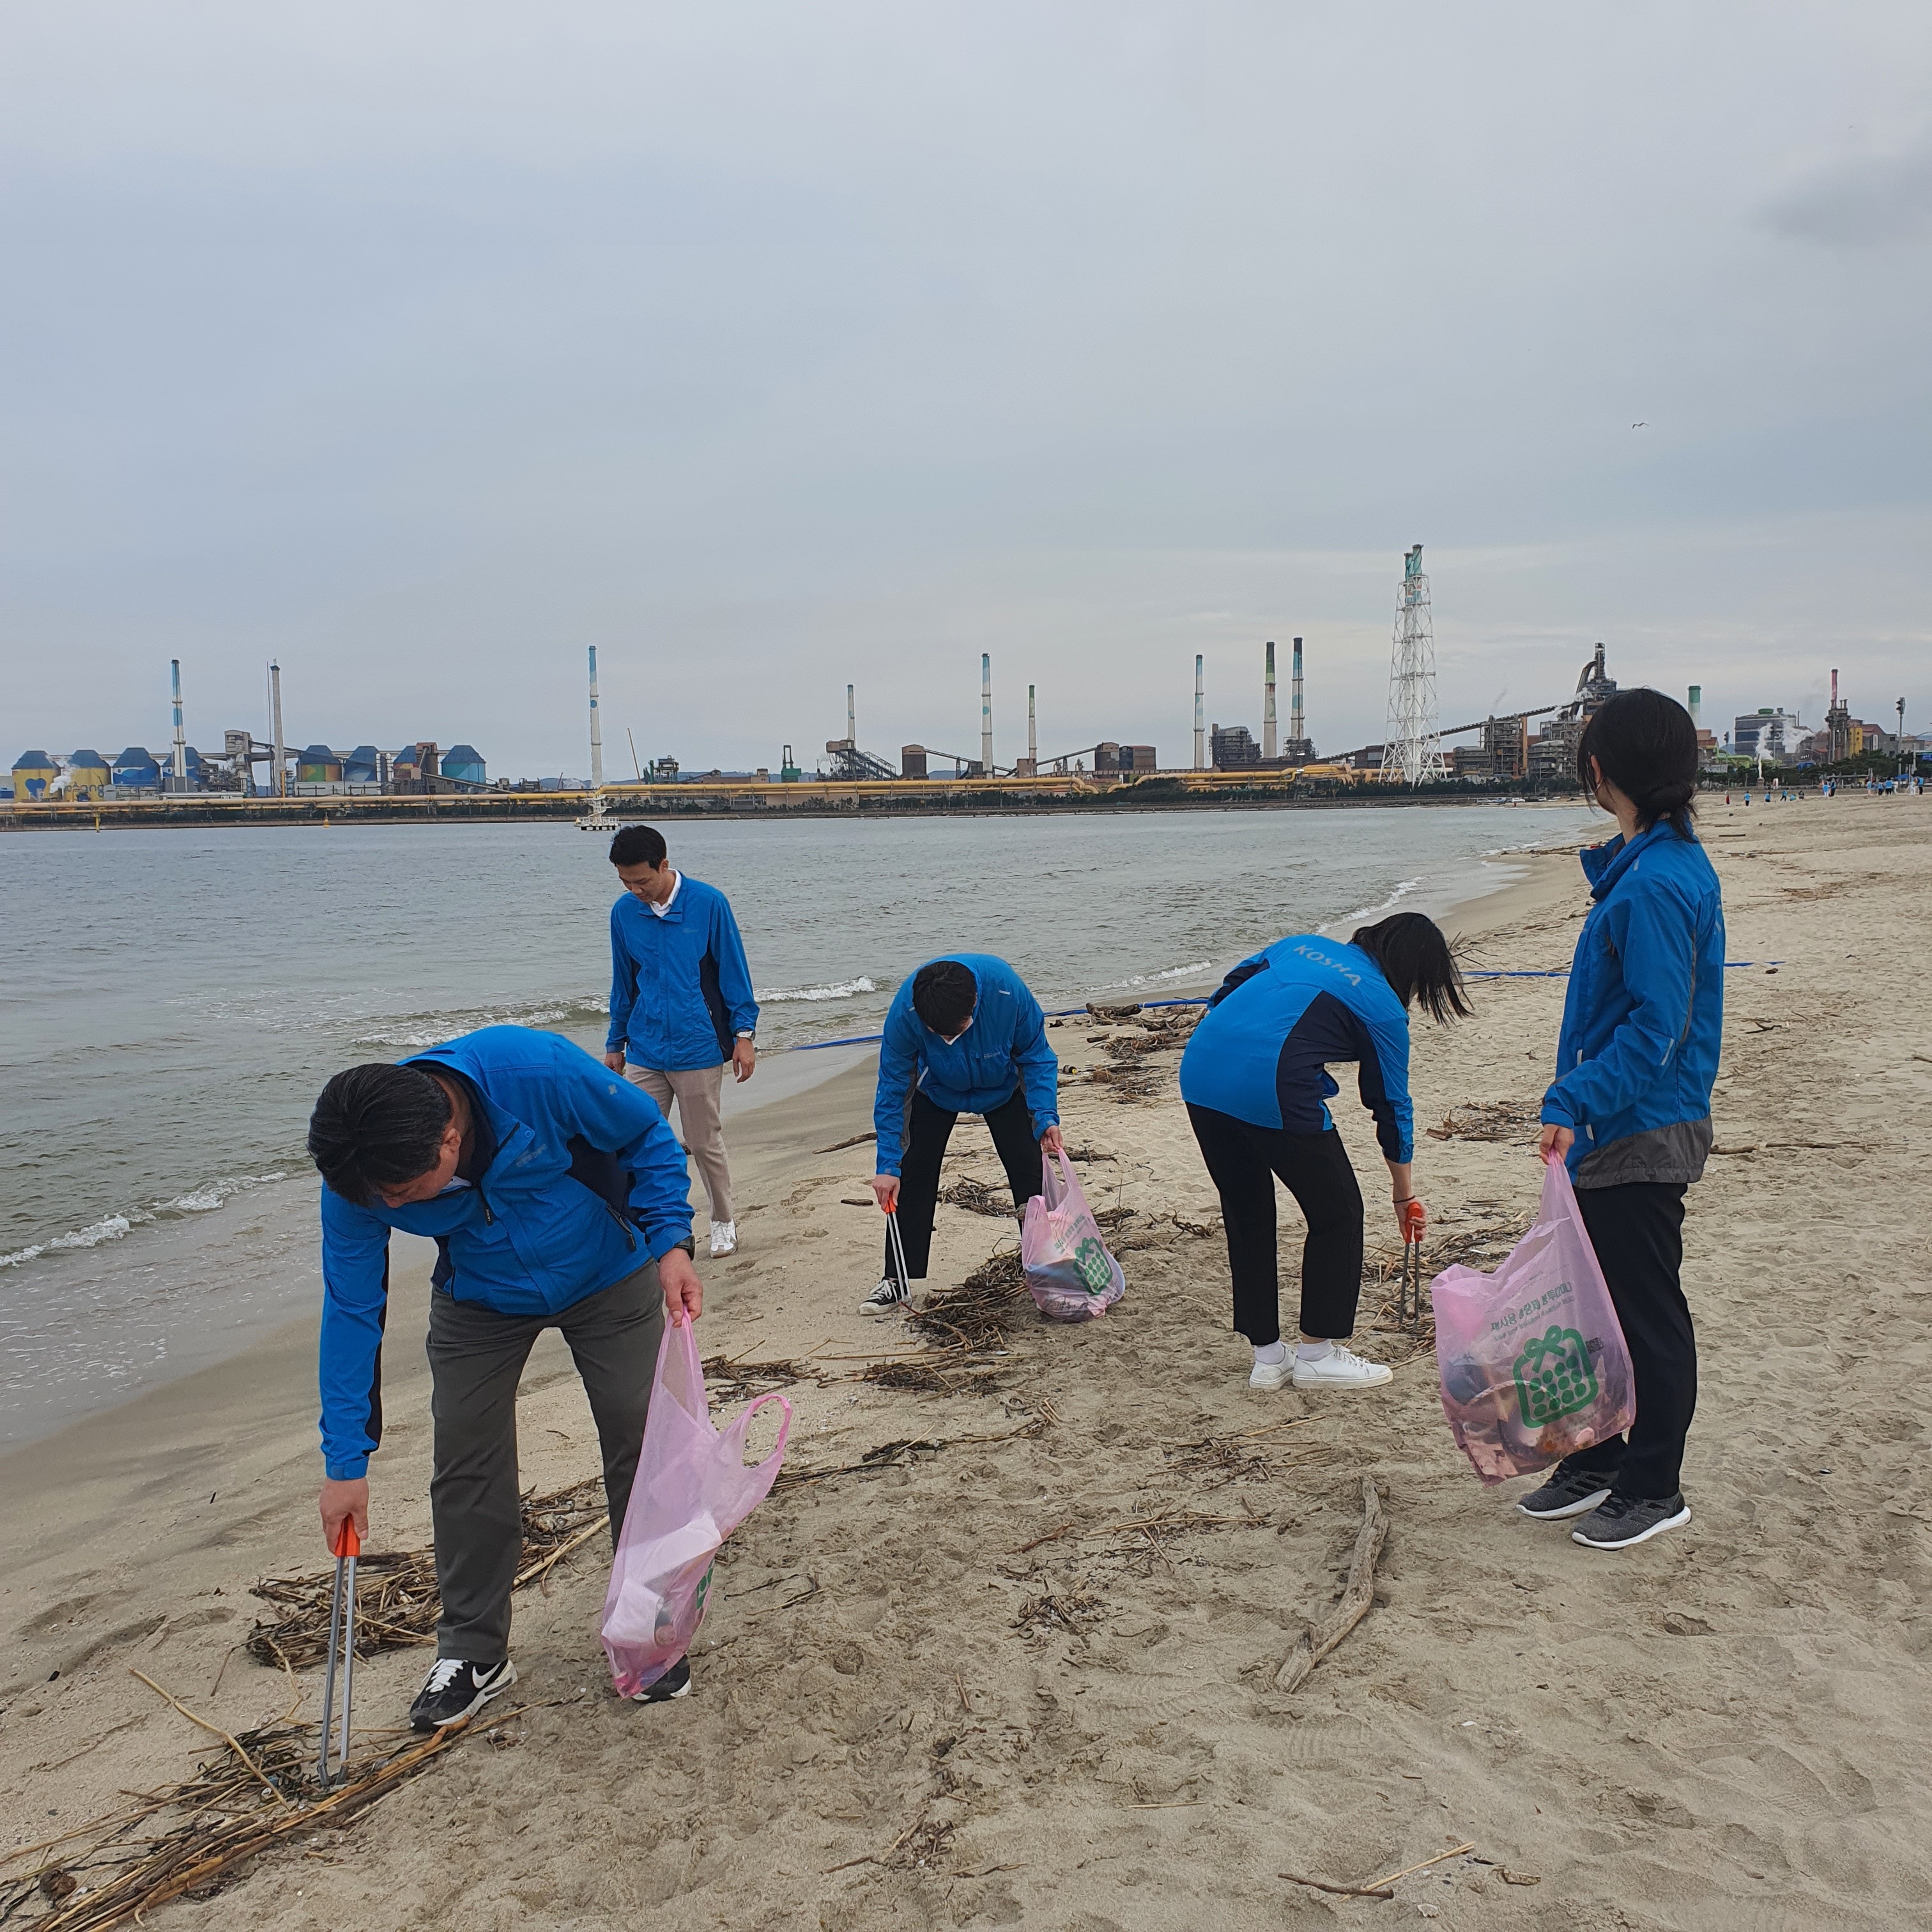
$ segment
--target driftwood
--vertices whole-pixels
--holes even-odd
[[[1275,1689],[1292,1694],[1305,1682],[1317,1664],[1335,1648],[1366,1614],[1372,1600],[1376,1564],[1388,1533],[1388,1518],[1372,1477],[1361,1477],[1364,1518],[1354,1550],[1347,1582],[1336,1609],[1320,1623],[1306,1632],[1276,1676]]]

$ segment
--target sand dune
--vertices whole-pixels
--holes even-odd
[[[1408,1921],[1470,1928],[1898,1928],[1922,1921],[1932,1866],[1928,1319],[1914,1184],[1932,1133],[1932,1025],[1916,942],[1932,910],[1931,807],[1854,799],[1706,812],[1737,959],[1783,962],[1732,973],[1712,1172],[1691,1197],[1687,1277],[1705,1361],[1685,1478],[1691,1527],[1620,1558],[1583,1550],[1478,1484],[1449,1440],[1427,1355],[1368,1294],[1359,1346],[1402,1364],[1390,1390],[1320,1400],[1248,1390],[1210,1193],[1172,1090],[1173,1052],[1150,1054],[1154,1096],[1070,1078],[1065,1112],[1096,1208],[1122,1209],[1126,1300],[1084,1329],[1017,1321],[998,1370],[952,1393],[896,1392],[854,1377],[910,1341],[855,1312],[877,1271],[878,1215],[859,1205],[870,1148],[818,1154],[869,1124],[866,1070],[744,1120],[745,1252],[708,1270],[705,1352],[807,1360],[788,1482],[734,1541],[695,1658],[696,1695],[650,1710],[616,1703],[596,1640],[605,1566],[588,1552],[519,1600],[514,1646],[528,1712],[490,1743],[468,1741],[346,1832],[263,1862],[211,1901],[175,1905],[148,1922],[226,1928],[1036,1926],[1057,1932]],[[286,1681],[237,1653],[259,1574],[314,1568],[312,1333],[301,1330],[4,1460],[4,1831],[23,1845],[186,1771],[214,1744],[128,1674],[131,1664],[234,1730],[284,1709]],[[1435,1261],[1499,1255],[1536,1199],[1531,1128],[1562,1000],[1560,980],[1483,981],[1474,1021],[1416,1037],[1419,1154]],[[425,1543],[428,1430],[417,1273],[399,1289],[388,1352],[389,1436],[374,1471],[378,1544]],[[1478,964],[1565,964],[1584,897],[1570,859],[1465,916]],[[536,1361],[520,1412],[526,1483],[549,1488],[595,1468],[588,1413],[560,1349]],[[1390,1520],[1368,1615],[1294,1693],[1276,1688],[1281,1666],[1342,1590],[1370,1479]],[[1012,1240],[1007,1222],[942,1209],[932,1285],[953,1283]],[[398,1652],[358,1673],[362,1724],[400,1723],[425,1656]],[[1346,1097],[1336,1106],[1386,1257],[1394,1239],[1371,1132]],[[1471,1841],[1475,1850],[1400,1880],[1394,1904],[1323,1894],[1277,1874],[1357,1885]],[[991,1144],[968,1126],[952,1175],[996,1181]],[[1073,1024],[1053,1036],[1082,1070],[1113,1060]],[[797,1480],[898,1442],[880,1472]]]

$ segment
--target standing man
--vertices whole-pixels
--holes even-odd
[[[436,1658],[410,1713],[415,1729],[430,1731],[466,1718],[517,1679],[508,1654],[512,1592],[522,1550],[514,1405],[521,1370],[540,1330],[554,1325],[568,1343],[598,1431],[613,1541],[621,1528],[635,1472],[664,1322],[696,1319],[703,1297],[692,1258],[688,1172],[677,1142],[655,1105],[560,1036],[505,1025],[471,1033],[405,1062],[353,1066],[329,1081],[312,1113],[307,1145],[322,1175],[321,1421],[326,1472],[319,1502],[326,1542],[334,1549],[346,1518],[368,1533],[368,1463],[381,1437],[380,1350],[387,1310],[389,1232],[397,1228],[436,1240],[428,1340],[434,1432],[430,1497],[441,1609]],[[682,1660],[639,1701],[662,1701],[688,1690],[689,1666]]]
[[[1057,1106],[1058,1059],[1045,1037],[1044,1015],[1036,998],[1010,964],[994,956],[965,954],[931,961],[897,989],[884,1024],[875,1100],[878,1173],[870,1184],[882,1210],[896,1215],[909,1276],[922,1280],[927,1271],[942,1159],[959,1112],[982,1114],[1006,1173],[1016,1210],[1023,1219],[1026,1201],[1042,1192],[1042,1159],[1063,1150]],[[868,1315],[890,1314],[908,1299],[908,1286],[898,1280],[889,1230],[883,1279],[860,1306]]]
[[[711,1256],[729,1256],[737,1246],[730,1173],[722,1131],[722,1090],[726,1063],[741,1084],[754,1071],[757,1007],[742,941],[729,902],[721,892],[670,867],[665,841],[655,829],[638,826],[622,828],[614,837],[608,855],[624,889],[610,916],[613,975],[605,1065],[647,1091],[667,1118],[675,1100],[682,1138],[705,1183],[710,1202]]]

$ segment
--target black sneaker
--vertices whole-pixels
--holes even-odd
[[[440,1659],[430,1669],[410,1713],[410,1726],[417,1731],[433,1731],[464,1720],[518,1680],[514,1664],[508,1660],[495,1666],[481,1666],[462,1659]]]
[[[1573,1540],[1588,1546],[1613,1550],[1634,1546],[1660,1533],[1689,1522],[1691,1514],[1680,1492],[1665,1498],[1637,1498],[1613,1494],[1572,1532]]]
[[[873,1291],[859,1304],[860,1312],[874,1316],[886,1316],[898,1312],[907,1306],[910,1299],[909,1291],[894,1278],[890,1276],[882,1279]]]
[[[1557,1520],[1588,1514],[1611,1496],[1613,1471],[1580,1469],[1572,1471],[1559,1464],[1542,1486],[1518,1499],[1516,1507],[1523,1514],[1540,1520]]]
[[[678,1659],[662,1676],[646,1688],[632,1694],[632,1701],[648,1703],[669,1701],[688,1695],[692,1688],[692,1675],[688,1658]]]

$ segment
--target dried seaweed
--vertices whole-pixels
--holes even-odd
[[[930,1295],[922,1306],[908,1312],[906,1322],[917,1335],[944,1346],[961,1346],[976,1358],[1005,1351],[1006,1329],[1024,1309],[1030,1310],[1020,1256],[1017,1249],[1002,1249],[966,1277],[957,1288],[940,1290]]]
[[[1105,1613],[1106,1606],[1102,1598],[1084,1586],[1061,1593],[1049,1590],[1023,1600],[1012,1626],[1024,1634],[1042,1636],[1055,1630],[1067,1634],[1078,1634],[1084,1627]]]
[[[405,1552],[364,1553],[358,1562],[357,1656],[433,1642],[441,1605],[432,1549]],[[296,1670],[310,1668],[326,1660],[333,1570],[294,1577],[263,1579],[253,1592],[279,1613],[272,1621],[256,1624],[245,1642],[248,1654],[262,1664]],[[601,1478],[592,1478],[543,1496],[526,1497],[522,1504],[523,1559],[515,1583],[519,1588],[544,1578],[560,1558],[594,1536],[608,1519]]]
[[[1479,1142],[1501,1142],[1525,1138],[1526,1130],[1536,1120],[1540,1110],[1538,1102],[1499,1100],[1467,1103],[1458,1109],[1453,1107],[1438,1126],[1426,1128],[1428,1136],[1442,1140],[1457,1138]]]
[[[1010,1191],[964,1175],[939,1191],[938,1200],[974,1214],[994,1218],[1012,1220],[1015,1213]]]

